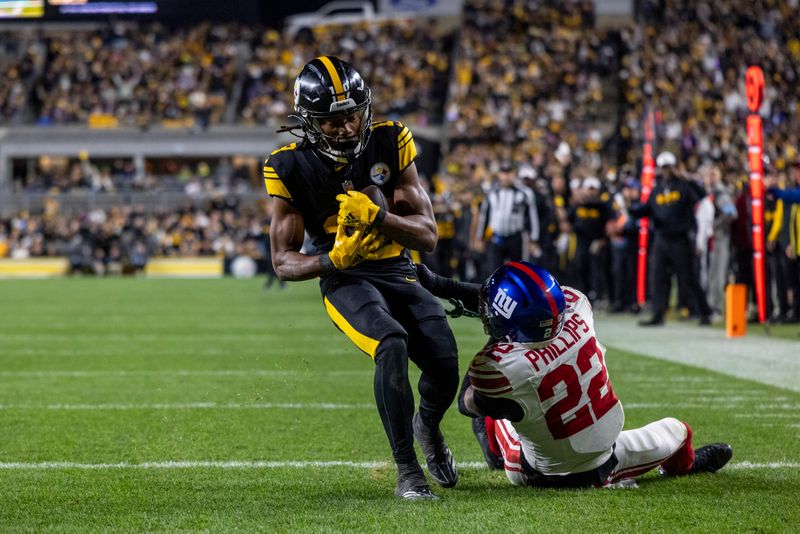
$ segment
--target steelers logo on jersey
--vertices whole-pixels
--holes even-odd
[[[382,162],[378,162],[371,167],[370,172],[370,177],[373,183],[378,185],[382,185],[388,181],[390,177],[391,173],[390,169],[388,165]]]

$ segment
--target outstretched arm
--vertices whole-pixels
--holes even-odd
[[[416,264],[417,275],[422,286],[437,297],[448,299],[456,299],[462,302],[465,309],[477,314],[479,310],[479,302],[480,284],[461,282],[449,278],[443,277],[431,271],[428,267],[423,264]]]

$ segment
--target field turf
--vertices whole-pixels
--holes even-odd
[[[626,407],[626,429],[669,415],[691,422],[697,444],[725,439],[735,446],[732,465],[717,474],[664,480],[653,473],[640,480],[638,489],[563,491],[514,488],[500,473],[477,467],[482,457],[465,418],[452,409],[442,426],[458,462],[466,462],[456,489],[435,489],[442,498],[437,502],[405,503],[391,496],[395,481],[388,448],[372,397],[371,362],[336,331],[323,311],[315,282],[295,284],[283,291],[263,291],[261,281],[216,280],[71,279],[38,281],[0,281],[0,532],[109,531],[302,531],[489,532],[558,531],[585,532],[797,532],[800,520],[800,394],[639,355],[609,350],[607,360],[614,389]],[[463,366],[485,338],[476,319],[454,320]],[[337,466],[308,462],[353,462]]]

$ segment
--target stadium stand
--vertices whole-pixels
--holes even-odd
[[[268,258],[267,234],[269,225],[269,210],[259,205],[243,207],[231,197],[205,203],[200,207],[188,205],[176,210],[147,213],[142,207],[118,206],[106,210],[98,209],[72,214],[62,213],[56,200],[50,199],[41,215],[23,211],[12,217],[0,219],[0,258],[24,259],[57,256],[69,258],[69,273],[102,275],[127,273],[132,274],[143,269],[151,257],[182,257],[215,256],[229,262],[238,255],[244,254],[258,261]]]
[[[403,120],[410,124],[427,124],[441,122],[452,36],[449,30],[438,27],[435,23],[410,19],[399,19],[380,23],[351,26],[320,26],[309,34],[302,34],[293,38],[270,29],[260,32],[252,44],[253,54],[247,63],[240,118],[245,123],[284,122],[292,107],[291,96],[295,76],[309,58],[322,54],[335,55],[358,67],[374,94],[382,96],[374,101],[374,112],[377,116]]]
[[[44,63],[44,49],[40,41],[31,35],[20,36],[18,33],[7,32],[0,32],[0,72],[4,73],[0,80],[0,123],[13,124],[25,121],[28,99],[33,79]]]
[[[674,148],[690,170],[696,170],[705,159],[721,162],[724,172],[740,174],[746,169],[746,135],[744,127],[747,106],[744,96],[744,70],[748,64],[760,64],[768,76],[763,112],[765,129],[765,150],[774,160],[793,161],[798,155],[798,128],[800,119],[796,111],[800,97],[797,66],[800,58],[800,5],[791,3],[771,1],[749,4],[728,0],[720,2],[670,1],[664,10],[644,13],[642,24],[625,32],[628,52],[623,61],[627,80],[626,99],[629,106],[628,127],[637,133],[643,130],[638,126],[646,104],[660,113],[659,141]],[[687,55],[686,42],[694,43]]]
[[[780,185],[800,181],[799,98],[800,6],[769,0],[751,6],[735,2],[637,2],[638,19],[609,28],[597,28],[593,1],[466,0],[460,27],[422,19],[402,18],[346,26],[324,25],[295,33],[235,23],[170,28],[153,23],[143,31],[122,23],[67,29],[47,29],[1,40],[0,122],[13,127],[0,150],[17,147],[8,162],[0,161],[0,187],[10,192],[0,204],[3,215],[0,257],[65,254],[77,234],[91,244],[76,270],[99,273],[117,270],[97,267],[99,258],[131,257],[131,246],[112,247],[142,216],[152,228],[172,228],[182,238],[165,246],[161,230],[146,234],[146,257],[223,254],[242,240],[263,243],[247,252],[263,262],[265,234],[253,228],[268,226],[269,217],[250,214],[262,192],[257,163],[263,149],[274,144],[260,138],[286,122],[295,74],[310,56],[333,53],[357,66],[376,94],[374,116],[403,120],[412,127],[420,144],[428,137],[441,144],[441,157],[423,177],[429,185],[447,252],[426,259],[443,270],[473,280],[482,272],[474,228],[477,206],[494,181],[501,162],[514,162],[519,179],[535,191],[542,232],[533,256],[559,277],[619,311],[636,309],[615,272],[629,264],[637,229],[626,213],[638,194],[643,117],[648,109],[657,112],[656,149],[674,151],[686,176],[705,182],[712,199],[728,195],[745,203],[747,173],[743,76],[747,63],[759,62],[768,76],[763,112],[766,148]],[[594,201],[612,207],[614,217],[590,248],[603,272],[589,281],[577,274],[574,216]],[[88,155],[69,140],[76,124],[82,134],[109,127],[117,134],[88,137],[96,148],[105,142],[140,144],[126,153],[106,145]],[[736,240],[737,223],[747,235],[746,213],[731,223],[733,242],[723,277],[749,261],[747,238]],[[229,220],[221,234],[191,222],[220,218],[219,198],[243,207],[222,211]],[[790,229],[800,215],[786,209],[782,228],[773,227],[781,246],[790,246]],[[32,158],[23,146],[40,136],[59,150]],[[790,280],[773,283],[773,294],[799,300]],[[25,130],[26,125],[50,126],[47,137]],[[203,143],[202,139],[214,139],[192,154],[169,155]],[[707,272],[710,247],[700,245],[707,253],[699,263],[699,273]],[[177,127],[170,149],[162,131]],[[786,276],[798,277],[796,265]],[[694,43],[686,55],[684,42]]]
[[[142,26],[117,23],[99,30],[87,31],[48,31],[42,36],[47,50],[46,66],[35,84],[33,110],[38,125],[90,123],[100,126],[124,125],[148,128],[151,124],[161,122],[167,125],[189,125],[197,123],[201,127],[221,122],[236,76],[237,60],[242,34],[236,25],[203,24],[189,28],[175,29],[156,24]]]
[[[600,125],[609,97],[601,79],[613,73],[614,51],[602,32],[594,31],[593,2],[533,3],[516,1],[508,5],[488,0],[472,0],[465,6],[465,23],[454,54],[454,74],[446,109],[447,129],[451,145],[481,143],[494,145],[497,152],[511,146],[516,160],[522,161],[536,154],[554,151],[561,140],[567,140],[576,151],[599,152],[604,140]]]

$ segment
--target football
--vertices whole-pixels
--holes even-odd
[[[384,210],[391,211],[388,201],[386,197],[379,187],[375,185],[369,185],[361,190],[361,192],[371,199],[370,200]]]

